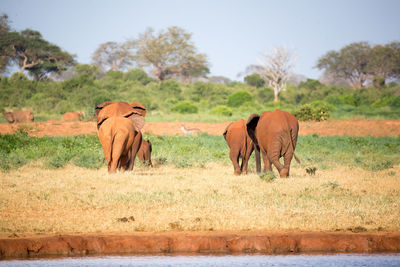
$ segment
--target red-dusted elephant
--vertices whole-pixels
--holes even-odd
[[[136,112],[144,117],[146,116],[146,108],[139,102],[133,102],[129,104]],[[105,107],[111,104],[116,103],[111,101],[110,101],[106,101],[100,104],[95,107],[95,112],[97,118],[98,116],[99,112]],[[123,103],[125,103],[124,101]]]
[[[32,122],[34,121],[34,117],[32,112],[31,111],[23,110],[24,111],[6,112],[5,111],[4,116],[6,120],[10,123],[11,123],[18,122],[16,123],[23,122]]]
[[[79,121],[80,119],[83,115],[83,113],[81,112],[66,112],[62,117],[62,121]]]
[[[107,162],[109,173],[114,173],[117,169],[126,170],[132,170],[134,165],[135,158],[142,141],[142,136],[139,130],[135,128],[135,126],[130,119],[122,116],[113,116],[103,121],[99,129],[98,134],[103,150],[104,155]]]
[[[268,171],[272,171],[271,163],[277,168],[281,178],[289,176],[290,170],[290,165],[293,155],[298,163],[301,163],[294,153],[294,151],[296,146],[299,128],[297,119],[290,113],[278,109],[273,112],[263,112],[261,116],[257,114],[252,114],[247,121],[247,130],[249,135],[256,145],[256,158],[257,172],[261,172],[261,166],[259,156],[257,157],[261,149],[264,165],[264,172]],[[280,157],[284,157],[284,164],[282,165],[279,161]]]
[[[253,142],[247,133],[246,124],[246,120],[241,119],[228,125],[223,135],[230,149],[230,158],[233,164],[234,168],[234,175],[240,175],[242,172],[247,173],[248,161],[254,148],[253,146]],[[239,159],[242,158],[242,162],[239,168]]]
[[[151,159],[152,145],[150,141],[151,140],[143,140],[141,144],[137,155],[138,155],[139,160],[143,162],[145,164],[152,167],[153,166],[152,163]]]
[[[98,113],[97,120],[97,127],[99,131],[99,139],[100,137],[100,131],[105,123],[110,124],[106,122],[115,117],[120,117],[125,118],[133,125],[135,140],[132,144],[133,148],[129,150],[131,154],[130,157],[131,161],[128,163],[132,165],[127,166],[123,165],[126,161],[121,162],[117,167],[125,169],[132,170],[135,159],[139,148],[142,141],[142,135],[140,131],[144,125],[144,117],[135,109],[126,102],[115,102],[104,106]],[[110,172],[116,171],[113,168]],[[115,124],[115,128],[119,125]],[[103,150],[104,153],[104,147]]]

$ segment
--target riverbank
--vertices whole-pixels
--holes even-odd
[[[400,232],[368,233],[345,233],[323,232],[278,232],[256,231],[242,231],[236,232],[223,231],[219,232],[175,232],[153,233],[144,232],[126,235],[58,235],[52,236],[17,238],[6,238],[0,239],[0,258],[15,258],[56,256],[98,255],[150,253],[269,253],[275,254],[290,253],[335,253],[339,252],[356,253],[400,252]]]

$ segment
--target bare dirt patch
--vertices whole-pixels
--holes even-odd
[[[36,237],[20,239],[0,239],[0,257],[40,257],[52,255],[62,255],[67,256],[97,254],[146,253],[189,253],[193,252],[212,253],[277,253],[344,252],[361,253],[384,252],[400,252],[400,233],[378,233],[358,234],[302,232],[298,233],[272,232],[262,231],[250,232],[203,232],[199,233],[185,232],[153,233],[140,233],[128,235],[87,235],[75,236],[65,235],[42,237]]]
[[[379,137],[386,136],[400,136],[400,120],[343,120],[341,121],[307,122],[300,122],[300,135],[308,135],[317,134],[321,136],[332,136],[336,135],[369,136]],[[41,137],[46,136],[72,136],[86,134],[96,134],[97,130],[95,122],[88,121],[72,122],[64,122],[56,120],[52,120],[45,122],[39,122],[19,124],[0,124],[0,134],[11,134],[21,129],[27,131],[29,135]],[[156,135],[183,135],[181,128],[181,124],[188,128],[198,128],[202,132],[214,135],[221,135],[230,121],[223,123],[184,122],[147,122],[143,130],[144,133],[150,133]]]

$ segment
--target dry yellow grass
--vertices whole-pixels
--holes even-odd
[[[82,233],[126,233],[138,231],[203,230],[302,230],[329,231],[355,229],[374,231],[379,230],[400,230],[400,166],[380,172],[370,172],[360,169],[341,166],[328,170],[317,170],[316,176],[309,176],[297,165],[292,169],[291,178],[287,179],[278,178],[271,182],[262,181],[255,173],[234,177],[231,165],[209,164],[204,168],[175,168],[166,164],[155,168],[136,167],[133,173],[118,173],[114,175],[108,175],[106,169],[92,170],[70,166],[57,170],[42,169],[40,163],[33,163],[18,170],[0,174],[0,236],[21,236],[35,234]]]

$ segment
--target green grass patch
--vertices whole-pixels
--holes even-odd
[[[400,137],[363,137],[343,136],[321,137],[317,135],[299,136],[296,154],[301,159],[303,168],[327,169],[338,164],[346,166],[360,167],[370,171],[378,171],[392,168],[395,165],[400,163]],[[2,159],[0,169],[4,171],[18,168],[32,161],[40,160],[44,162],[45,167],[52,168],[60,168],[68,164],[72,164],[82,167],[95,169],[105,165],[104,158],[101,145],[96,135],[68,137],[31,137],[22,132],[16,134],[0,136],[0,155]],[[153,148],[152,157],[155,164],[170,164],[179,168],[198,167],[204,168],[209,162],[217,162],[227,165],[231,164],[229,157],[229,149],[223,137],[204,134],[194,136],[163,136],[145,135],[145,139],[151,140]],[[254,153],[249,163],[250,168],[255,169]],[[292,164],[297,164],[293,160]]]

